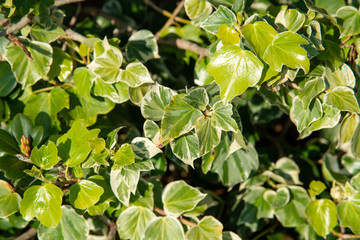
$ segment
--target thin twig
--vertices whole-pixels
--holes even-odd
[[[359,233],[358,235],[354,234],[348,234],[336,232],[337,231],[332,231],[331,233],[335,236],[339,237],[341,239],[351,239],[360,238],[360,237]]]
[[[188,220],[185,219],[181,217],[180,216],[179,221],[180,221],[184,224],[188,226],[196,226],[197,224]],[[165,211],[159,208],[155,207],[155,211],[161,215],[166,216],[166,215]]]
[[[14,240],[27,240],[32,238],[36,236],[37,232],[37,230],[33,228],[30,228],[30,229],[19,236],[13,239]]]
[[[169,12],[163,9],[162,9],[153,3],[152,1],[148,0],[144,0],[145,4],[151,7],[152,8],[156,11],[169,18],[173,15]],[[181,23],[186,24],[190,24],[191,22],[191,21],[181,18],[177,16],[175,16],[174,20]]]
[[[53,6],[58,7],[65,5],[76,3],[81,2],[87,1],[85,0],[58,0],[56,1],[55,2]]]
[[[174,19],[179,13],[183,7],[184,5],[185,0],[182,0],[178,5],[173,12],[171,16],[163,26],[155,35],[157,39],[160,37],[162,31],[173,24],[174,23]]]

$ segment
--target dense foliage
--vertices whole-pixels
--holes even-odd
[[[4,0],[0,5],[0,239],[71,239],[165,239],[222,239],[226,240],[253,239],[333,239],[360,238],[360,123],[359,119],[360,35],[359,1],[355,0],[186,0],[179,1],[121,0],[94,1],[74,0]]]

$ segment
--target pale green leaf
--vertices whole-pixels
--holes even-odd
[[[357,192],[346,200],[341,202],[337,205],[337,209],[340,222],[341,226],[350,228],[354,234],[359,234],[360,232],[360,223],[358,220],[360,217],[360,193],[358,192]]]
[[[196,88],[188,93],[184,98],[184,101],[196,109],[198,109],[202,111],[204,111],[209,103],[209,98],[207,93],[205,89],[203,88]]]
[[[173,93],[171,89],[160,85],[155,85],[150,91],[145,94],[141,101],[141,111],[143,116],[147,119],[158,121],[162,119],[164,112],[164,108],[169,104],[172,99],[173,95]]]
[[[341,66],[333,68],[329,67],[326,67],[324,72],[324,76],[328,84],[330,89],[333,89],[338,86],[347,86],[353,88],[355,87],[355,82],[356,80],[353,72],[350,67],[346,64],[345,63],[341,65]]]
[[[330,233],[337,224],[337,211],[335,203],[330,200],[326,199],[321,199],[310,202],[306,208],[305,213],[310,222],[311,225],[317,234],[323,237],[327,237],[325,236]]]
[[[219,26],[223,24],[225,24],[230,27],[234,27],[236,22],[236,17],[234,13],[228,8],[222,5],[220,5],[218,9],[207,18],[201,25],[201,27],[210,33],[215,34],[213,35],[217,34]]]
[[[281,31],[286,31],[286,30],[294,32],[296,32],[302,27],[305,22],[306,18],[304,14],[300,13],[298,10],[294,9],[282,9],[278,14],[275,20],[275,24],[278,26]]]
[[[187,184],[182,180],[178,181],[175,181],[168,184],[164,189],[162,195],[162,199],[164,206],[164,210],[166,214],[170,216],[178,217],[183,213],[191,210],[195,208],[196,206],[206,195],[201,193],[200,191],[193,187]]]
[[[83,210],[96,204],[99,200],[101,196],[104,192],[104,189],[95,183],[91,181],[85,180],[81,180],[70,187],[70,191],[69,200],[71,204],[75,207],[79,209],[83,209]]]
[[[341,35],[340,37],[344,37],[356,35],[360,33],[360,15],[359,10],[352,6],[344,6],[337,10],[336,15],[336,16],[342,20],[337,24],[339,24]]]
[[[273,69],[276,71],[281,72],[283,64],[290,68],[299,68],[303,69],[306,74],[309,71],[310,65],[306,50],[299,45],[304,44],[308,44],[308,41],[296,33],[292,32],[284,32],[276,35],[271,44],[267,48],[264,53],[263,58],[266,63]]]
[[[239,46],[231,45],[224,46],[213,55],[210,62],[207,67],[208,72],[215,77],[216,82],[220,88],[220,97],[226,102],[231,101],[235,96],[240,95],[249,87],[255,86],[261,80],[262,71],[264,66],[256,56],[252,52],[241,49]]]
[[[158,53],[158,47],[155,36],[148,30],[144,29],[138,31],[131,35],[126,46],[126,50],[127,56],[130,59],[137,59],[143,62],[145,62],[151,59],[158,58],[160,57]]]
[[[323,115],[323,111],[321,103],[319,99],[314,99],[316,100],[312,102],[309,107],[304,107],[305,105],[301,99],[298,96],[293,99],[293,104],[290,110],[290,118],[297,127],[298,131],[301,132],[313,122],[320,119]]]
[[[45,183],[43,186],[38,185],[30,187],[25,191],[22,201],[20,203],[20,212],[25,220],[30,221],[35,217],[41,222],[41,224],[47,227],[56,227],[61,219],[62,213],[61,208],[62,198],[63,194],[60,188],[52,184]]]
[[[116,165],[121,166],[129,165],[135,162],[135,155],[133,151],[132,150],[131,145],[126,143],[127,144],[124,144],[120,147],[112,158],[112,159]]]
[[[298,94],[298,97],[302,100],[303,106],[304,108],[308,108],[312,99],[316,97],[318,95],[325,90],[325,82],[323,78],[318,77],[308,81],[306,83],[300,94]]]
[[[119,76],[118,81],[121,81],[127,84],[128,86],[133,87],[137,87],[145,83],[152,83],[154,82],[151,77],[150,74],[147,69],[142,63],[138,62],[134,62],[127,65],[125,70],[122,70]]]
[[[90,153],[91,149],[89,141],[97,137],[100,131],[100,129],[87,130],[85,124],[83,120],[76,120],[73,124],[70,130],[65,134],[57,139],[57,146],[59,151],[59,155],[64,161],[64,165],[71,167],[75,166],[79,164],[85,160],[89,153]]]
[[[210,118],[201,117],[198,121],[195,130],[199,140],[200,148],[200,156],[204,155],[210,151],[216,146],[219,144],[221,135],[221,131],[219,128],[215,128],[213,122],[214,121]]]
[[[51,169],[54,165],[58,163],[60,159],[57,154],[58,154],[58,150],[56,147],[55,143],[51,141],[49,141],[47,145],[43,145],[39,150],[37,147],[33,148],[31,152],[30,159],[35,165],[41,168],[46,170]]]
[[[59,26],[57,25],[53,25],[51,28],[47,29],[46,29],[42,27],[38,24],[33,25],[31,28],[30,34],[33,39],[38,41],[51,43],[55,41],[62,36],[65,35],[65,31]]]
[[[255,51],[257,55],[261,58],[263,58],[264,53],[267,47],[271,44],[272,44],[273,40],[278,33],[277,32],[274,28],[267,23],[265,22],[259,21],[252,24],[247,24],[242,27],[241,32],[246,40]]]
[[[152,220],[156,218],[156,216],[153,212],[146,208],[135,206],[131,206],[122,212],[116,222],[118,231],[121,238],[124,239],[141,240],[146,228]]]
[[[223,227],[222,223],[218,221],[218,220],[211,216],[206,216],[199,222],[197,226],[193,226],[186,234],[186,239],[189,240],[201,240],[205,239],[210,240],[222,240],[222,231]]]
[[[324,102],[330,106],[337,109],[341,111],[347,111],[356,113],[360,113],[360,110],[359,105],[356,98],[353,90],[347,87],[343,86],[338,86],[333,89],[327,93],[326,94],[324,98]]]
[[[174,139],[170,142],[170,144],[171,148],[175,156],[185,163],[193,167],[193,161],[199,157],[199,141],[198,136],[193,132],[191,132]]]
[[[21,198],[19,194],[15,192],[9,183],[3,180],[0,180],[0,217],[2,218],[7,217],[13,214],[19,210]]]
[[[175,95],[169,105],[165,106],[164,115],[161,124],[161,135],[162,141],[166,141],[170,139],[173,139],[182,135],[192,130],[197,121],[202,115],[201,111],[195,109],[184,101],[180,95]]]
[[[232,118],[233,111],[232,113],[232,105],[230,104],[224,104],[223,102],[219,101],[214,104],[213,109],[211,113],[212,123],[214,127],[219,128],[225,131],[231,131],[235,132],[239,129],[238,128],[236,121]]]
[[[59,224],[56,228],[52,228],[42,225],[39,227],[37,237],[38,235],[39,240],[49,240],[47,239],[56,240],[74,239],[79,240],[85,240],[89,239],[89,232],[90,230],[87,222],[83,217],[78,214],[69,206],[61,206],[62,214]]]
[[[6,58],[10,64],[15,77],[19,83],[23,85],[23,90],[26,86],[35,84],[39,80],[46,75],[50,68],[52,61],[52,50],[51,46],[47,43],[40,42],[34,41],[30,42],[27,40],[22,41],[22,42],[31,55],[32,61],[19,46],[11,46],[7,49],[6,54]]]
[[[183,228],[180,222],[175,218],[171,216],[167,216],[165,217],[158,217],[152,220],[149,225],[148,225],[144,234],[144,238],[142,239],[153,240],[163,240],[167,239],[176,240],[183,240],[185,239],[184,232]]]

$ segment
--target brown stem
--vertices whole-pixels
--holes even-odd
[[[169,18],[173,15],[169,12],[163,9],[162,9],[153,3],[152,1],[148,0],[144,0],[145,4],[149,6],[155,10],[156,11]],[[175,21],[185,24],[190,24],[191,22],[191,21],[181,18],[177,16],[175,16],[174,19]]]
[[[109,228],[108,237],[107,235],[108,240],[115,240],[116,234],[116,229],[117,231],[116,224],[114,222],[102,215],[98,215],[99,220],[100,220]]]
[[[87,0],[58,0],[56,1],[55,2],[53,6],[58,7],[65,5],[71,4],[74,3],[83,2]]]
[[[180,216],[179,221],[180,221],[184,224],[188,226],[196,226],[197,224],[188,220],[185,219],[181,217]],[[155,211],[161,215],[166,216],[166,213],[162,209],[155,207]]]
[[[155,35],[157,39],[160,37],[162,31],[173,24],[174,23],[174,19],[179,13],[183,7],[184,5],[184,0],[182,0],[178,5],[173,12],[171,16],[164,25]]]
[[[19,236],[13,239],[14,240],[27,240],[32,238],[36,236],[37,232],[37,230],[33,228],[31,228]]]
[[[341,239],[351,239],[360,238],[360,234],[349,234],[341,233],[334,231],[331,233],[335,236],[339,237]]]

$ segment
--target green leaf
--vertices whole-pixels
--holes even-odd
[[[326,67],[324,72],[324,76],[328,84],[330,89],[333,89],[338,86],[347,86],[353,88],[355,87],[355,82],[356,80],[353,72],[350,67],[346,64],[345,63],[338,67],[333,68],[329,67]]]
[[[114,84],[109,84],[103,81],[98,78],[96,78],[94,82],[94,95],[96,96],[100,96],[106,98],[115,103],[119,104],[129,100],[129,95],[128,90],[129,88],[127,84],[122,82],[118,82]]]
[[[64,165],[71,167],[75,166],[79,164],[85,160],[91,150],[90,146],[89,141],[97,137],[101,129],[95,129],[88,131],[85,126],[84,120],[76,120],[69,131],[57,140],[57,146],[59,151],[59,155],[64,161]]]
[[[171,102],[173,95],[173,93],[171,89],[160,85],[155,85],[152,89],[145,94],[141,101],[141,112],[143,116],[147,119],[155,121],[160,121],[162,118],[164,114],[164,108]]]
[[[294,32],[296,32],[302,27],[305,22],[306,18],[304,14],[302,14],[298,11],[295,9],[282,9],[278,14],[275,20],[275,24],[278,26],[281,31],[286,31],[286,30]]]
[[[156,218],[156,216],[153,212],[146,208],[142,207],[135,206],[131,206],[122,212],[116,222],[117,228],[119,232],[120,237],[123,239],[141,240],[146,228],[152,220]]]
[[[340,38],[344,37],[356,35],[360,33],[360,14],[358,10],[354,7],[350,6],[344,6],[337,10],[336,15],[336,16],[342,20],[338,23],[340,28],[341,34]]]
[[[38,122],[40,117],[49,118],[52,125],[59,123],[57,116],[58,112],[65,108],[69,109],[69,95],[64,89],[60,88],[55,88],[48,92],[44,92],[36,94],[32,94],[26,104],[24,110],[24,114],[28,116],[33,122]],[[40,122],[43,124],[45,122]]]
[[[42,27],[38,24],[36,24],[31,27],[31,31],[30,32],[31,36],[34,40],[42,42],[46,42],[50,43],[55,41],[62,36],[65,35],[65,31],[59,26],[57,25],[53,25],[51,28],[47,29],[46,29]]]
[[[51,46],[47,43],[40,42],[34,41],[30,42],[27,40],[22,41],[22,42],[31,55],[32,61],[19,46],[11,46],[7,49],[6,54],[6,58],[10,64],[16,79],[19,83],[23,85],[23,90],[26,86],[35,84],[39,80],[46,75],[50,68],[52,61],[52,50]]]
[[[19,210],[19,209],[21,198],[19,194],[15,192],[9,183],[3,180],[0,180],[0,217],[2,218],[7,217],[13,214]]]
[[[184,231],[182,226],[179,221],[175,218],[171,216],[168,216],[164,217],[158,217],[152,220],[149,225],[148,225],[144,234],[144,238],[142,239],[153,240],[162,240],[166,239],[179,240],[183,240],[185,239],[184,235]]]
[[[221,24],[218,29],[218,31],[216,35],[222,41],[223,45],[233,45],[238,44],[240,40],[239,33],[234,29],[230,27],[225,24]]]
[[[28,138],[30,138],[30,136],[31,132],[34,127],[33,122],[26,116],[20,113],[14,117],[11,127],[11,132],[15,138],[18,142],[19,143],[21,143],[21,139],[23,135]]]
[[[121,71],[121,73],[118,80],[123,82],[127,84],[128,86],[133,87],[137,87],[145,83],[154,83],[147,69],[142,63],[138,62],[134,62],[127,65],[126,69]]]
[[[0,87],[0,97],[4,97],[8,95],[13,91],[17,84],[17,82],[13,72],[12,73],[11,66],[6,62],[0,62],[0,70],[1,74],[0,79],[1,84]]]
[[[270,44],[272,44],[273,40],[278,33],[277,32],[273,27],[266,22],[259,21],[252,24],[247,24],[242,27],[241,32],[246,40],[255,51],[258,56],[262,59],[265,52],[265,51]]]
[[[199,141],[198,136],[193,132],[191,132],[174,139],[170,142],[170,144],[171,148],[175,156],[185,163],[193,167],[194,169],[193,162],[193,161],[199,157]]]
[[[162,141],[167,141],[167,140],[176,138],[192,130],[197,121],[202,115],[201,111],[195,109],[184,101],[180,95],[176,95],[169,104],[165,107],[164,111],[164,115],[161,124],[161,135]]]
[[[222,231],[223,227],[222,223],[218,221],[218,220],[211,216],[206,216],[199,222],[197,226],[192,227],[186,234],[186,239],[197,240],[207,239],[216,240],[222,240]]]
[[[343,201],[338,204],[337,207],[338,214],[341,226],[350,228],[354,234],[359,234],[360,232],[360,223],[358,220],[360,217],[360,193],[358,192],[348,198],[348,200]]]
[[[308,204],[306,208],[305,213],[309,220],[311,225],[314,229],[317,234],[323,237],[327,237],[325,236],[330,233],[337,224],[337,211],[335,203],[330,200],[326,199],[319,199],[321,200],[316,200]]]
[[[187,184],[182,180],[178,181],[175,181],[168,184],[164,189],[162,195],[162,199],[164,206],[164,210],[166,214],[170,216],[179,217],[183,213],[191,210],[195,208],[198,203],[207,195],[203,194],[198,190],[192,187]]]
[[[113,157],[112,156],[112,160],[119,166],[122,166],[129,165],[135,162],[135,156],[134,152],[133,152],[130,144],[123,144],[117,151]]]
[[[200,156],[204,155],[210,151],[216,146],[219,144],[221,135],[221,129],[214,127],[213,119],[209,118],[201,117],[198,121],[195,130],[199,140],[200,148]]]
[[[56,186],[52,184],[45,183],[43,186],[36,185],[29,188],[25,191],[24,196],[20,204],[20,212],[25,220],[29,221],[36,217],[41,223],[47,227],[56,227],[61,219],[62,213],[61,208],[62,198],[63,194],[61,189]]]
[[[332,107],[340,110],[341,111],[347,111],[356,113],[360,113],[360,110],[359,105],[352,89],[349,88],[344,86],[338,86],[333,89],[327,93],[325,94],[324,101],[327,104]]]
[[[325,82],[323,78],[318,77],[308,81],[306,83],[300,94],[297,94],[301,101],[302,99],[303,106],[304,108],[308,108],[312,99],[316,97],[318,95],[325,90]]]
[[[47,170],[52,168],[60,159],[57,155],[58,151],[54,142],[49,141],[47,145],[43,145],[39,150],[36,146],[31,152],[30,160],[37,166],[43,169]]]
[[[17,142],[7,131],[0,129],[0,152],[5,153],[16,154],[20,153],[20,150]]]
[[[232,110],[232,105],[230,104],[224,104],[224,103],[220,101],[215,103],[213,107],[213,111],[211,113],[211,117],[213,120],[212,122],[214,127],[219,128],[225,131],[231,131],[235,132],[239,129],[238,128],[236,121],[231,117],[233,113]]]
[[[158,53],[158,47],[155,36],[148,30],[144,29],[143,29],[131,35],[126,46],[126,53],[128,58],[131,59],[137,59],[141,61],[142,62],[146,62],[151,59],[158,58],[160,57]]]
[[[224,46],[213,55],[210,62],[207,67],[207,71],[214,76],[216,82],[220,88],[220,98],[227,102],[231,101],[235,96],[240,95],[249,87],[255,86],[261,80],[262,71],[264,66],[256,56],[249,51],[243,50],[239,47],[234,45],[229,46]]]
[[[64,82],[70,75],[72,72],[73,68],[73,64],[71,56],[57,47],[53,47],[53,61],[49,71],[47,75],[50,80],[55,79],[56,76],[60,81]]]
[[[184,99],[184,101],[196,109],[198,109],[202,111],[204,111],[209,103],[209,98],[207,93],[205,89],[203,88],[196,88],[188,93],[183,99]]]
[[[360,157],[360,124],[358,124],[354,131],[353,136],[351,139],[350,147],[351,151],[351,152],[355,157],[359,159]]]
[[[309,186],[309,192],[311,198],[312,196],[312,198],[318,195],[323,192],[326,188],[325,184],[323,182],[314,180],[312,181],[311,182]]]
[[[308,44],[308,41],[297,34],[293,32],[284,32],[276,35],[271,44],[267,48],[264,53],[263,58],[266,63],[273,69],[276,71],[281,72],[283,64],[290,68],[299,68],[303,69],[306,74],[309,70],[310,64],[307,54],[306,50],[299,45],[304,44]]]
[[[289,186],[290,194],[290,201],[283,207],[275,209],[275,214],[277,218],[284,227],[297,227],[306,224],[306,220],[305,211],[306,207],[311,201],[305,189],[297,186]]]
[[[95,44],[95,48],[99,48],[104,50],[100,55],[96,55],[94,59],[87,67],[99,78],[103,81],[107,83],[113,83],[117,82],[120,76],[120,68],[122,64],[123,58],[121,51],[117,48],[109,44],[106,38],[100,42],[100,41]]]
[[[212,10],[212,7],[210,3],[209,3],[205,0],[185,0],[184,8],[187,15],[191,20],[195,21],[199,21],[199,20],[207,17],[211,14]]]
[[[348,113],[344,118],[342,122],[341,122],[339,134],[340,137],[338,141],[338,146],[339,146],[350,141],[356,128],[360,121],[358,120],[360,120],[358,115],[354,113],[352,114]]]
[[[228,8],[224,6],[220,5],[218,9],[207,18],[201,25],[201,27],[210,33],[216,35],[218,31],[220,25],[224,24],[230,27],[234,28],[236,21],[236,17],[234,13]]]
[[[89,228],[88,224],[84,218],[78,214],[69,206],[61,206],[62,214],[59,224],[56,228],[47,227],[41,224],[38,230],[38,235],[39,240],[48,240],[46,239],[57,240],[70,239],[85,240],[89,239]]]
[[[309,107],[304,107],[305,105],[299,97],[298,96],[293,99],[293,104],[290,110],[290,118],[297,127],[298,131],[301,132],[313,122],[318,120],[322,118],[323,112],[322,106],[320,100],[317,98],[311,103]]]
[[[104,192],[104,189],[95,183],[91,181],[85,180],[81,180],[70,187],[70,191],[69,200],[71,204],[75,207],[79,209],[85,209],[94,205],[98,202],[101,196]]]
[[[281,187],[277,189],[276,192],[272,190],[266,190],[263,196],[264,200],[266,201],[270,204],[275,208],[280,208],[285,206],[290,200],[290,193],[288,188],[284,187]]]

